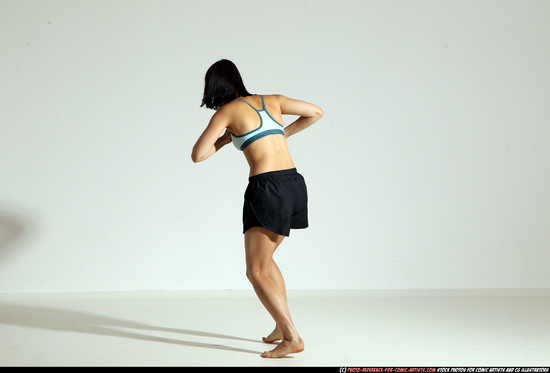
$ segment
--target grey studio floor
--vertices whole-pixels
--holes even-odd
[[[469,366],[550,366],[550,289],[508,290],[404,290],[288,291],[289,303],[295,323],[305,343],[305,351],[280,359],[263,359],[258,355],[274,346],[262,343],[260,337],[268,334],[274,326],[270,317],[252,291],[122,292],[100,293],[0,294],[0,366],[349,366],[402,366],[464,367]]]

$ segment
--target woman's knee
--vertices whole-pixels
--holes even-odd
[[[246,275],[250,282],[253,283],[257,283],[263,281],[264,279],[269,277],[270,271],[269,265],[265,264],[255,264],[247,266]]]
[[[247,278],[253,283],[256,283],[264,279],[269,277],[272,269],[273,255],[278,245],[281,243],[282,239],[276,237],[277,235],[262,228],[250,228],[245,234],[245,240],[246,262],[247,266],[246,273]]]

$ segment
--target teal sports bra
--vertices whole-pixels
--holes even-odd
[[[230,133],[234,145],[238,150],[243,151],[248,145],[261,138],[273,134],[279,134],[284,135],[284,126],[278,122],[267,112],[263,96],[260,95],[262,102],[262,109],[258,110],[245,100],[235,100],[245,102],[257,112],[260,118],[261,122],[259,127],[249,132],[239,136]]]

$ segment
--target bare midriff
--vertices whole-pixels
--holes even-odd
[[[250,168],[249,176],[252,176],[267,172],[294,168],[295,166],[288,149],[285,135],[269,135],[257,140],[244,149],[244,153]]]

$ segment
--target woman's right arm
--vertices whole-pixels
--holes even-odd
[[[282,95],[277,95],[282,115],[296,115],[300,117],[284,129],[287,138],[301,131],[310,126],[323,116],[323,110],[319,107],[313,104],[303,101],[291,99]]]

